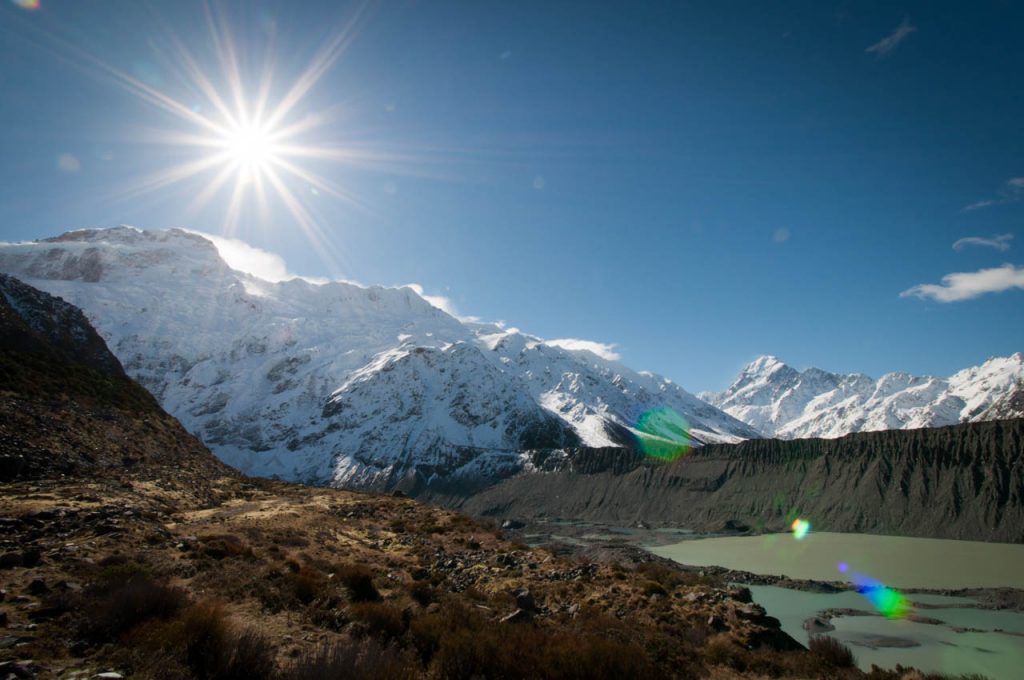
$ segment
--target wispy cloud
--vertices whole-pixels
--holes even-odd
[[[211,234],[194,230],[184,230],[198,235],[212,242],[216,248],[222,260],[232,269],[250,274],[260,279],[271,282],[278,282],[298,278],[306,278],[309,282],[326,283],[327,279],[313,279],[299,276],[293,273],[289,272],[285,260],[277,254],[252,246],[240,240]]]
[[[1024,198],[1024,177],[1014,177],[1005,181],[999,191],[998,197],[979,201],[965,206],[962,211],[967,212],[992,206],[1017,202]]]
[[[956,251],[960,251],[969,246],[991,247],[1004,252],[1010,248],[1010,242],[1013,238],[1013,234],[1002,234],[993,236],[988,238],[975,236],[962,238],[956,241],[951,248]]]
[[[916,31],[917,27],[910,24],[909,19],[905,17],[901,23],[894,31],[877,42],[865,49],[865,53],[874,54],[880,58],[884,57],[892,52],[909,37],[912,33]]]
[[[568,338],[546,340],[545,344],[572,351],[584,350],[610,361],[618,361],[621,357],[615,350],[615,345],[582,339]]]
[[[423,286],[417,283],[411,283],[404,286],[409,288],[433,306],[460,320],[476,320],[476,317],[461,317],[458,312],[454,304],[449,298],[439,295],[430,295],[426,294]]]
[[[943,277],[941,284],[920,284],[902,292],[901,297],[916,297],[933,300],[944,303],[954,302],[972,299],[988,293],[996,293],[1014,289],[1024,289],[1024,266],[1005,264],[1000,267],[980,270],[975,272],[952,273]]]

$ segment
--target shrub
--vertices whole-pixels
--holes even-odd
[[[530,623],[510,624],[493,621],[459,602],[447,599],[439,611],[416,617],[410,624],[410,637],[421,658],[436,676],[448,679],[493,678],[544,678],[552,680],[599,680],[631,677],[656,679],[662,676],[639,646],[596,632],[603,627],[597,624],[592,631],[554,629]]]
[[[385,641],[395,640],[401,637],[409,627],[409,620],[405,613],[398,607],[393,604],[384,602],[356,602],[351,605],[350,612],[353,619],[361,623],[367,634]]]
[[[86,593],[84,604],[86,635],[95,641],[108,641],[116,638],[143,622],[154,618],[167,619],[178,613],[187,603],[187,596],[184,591],[155,581],[146,573],[136,571],[125,580],[115,580],[114,575],[109,575]]]
[[[353,602],[375,602],[383,599],[373,583],[373,572],[365,566],[352,564],[338,566],[335,572],[335,577],[346,587]]]
[[[270,642],[261,634],[250,629],[239,631],[234,630],[222,605],[212,601],[202,601],[185,612],[181,622],[179,643],[184,649],[187,664],[198,680],[253,680],[257,678],[272,678],[275,673],[275,654]]]
[[[418,676],[417,668],[408,655],[401,652],[392,644],[385,646],[372,639],[357,640],[347,639],[330,646],[307,652],[298,658],[283,674],[283,680],[317,680],[333,678],[357,678],[361,680],[411,680]]]
[[[253,549],[238,537],[230,534],[223,534],[221,535],[207,536],[200,539],[203,543],[203,553],[215,559],[219,560],[228,557],[253,557]]]
[[[644,582],[641,587],[641,591],[647,596],[658,595],[666,596],[667,592],[664,586],[656,581],[650,580]]]
[[[852,651],[846,646],[834,638],[824,635],[811,637],[808,645],[811,652],[829,666],[837,668],[853,667],[856,662]]]
[[[129,580],[137,575],[149,575],[149,570],[146,566],[130,560],[122,555],[112,555],[101,560],[99,564],[102,568],[99,577],[101,581],[107,584],[113,584]]]
[[[409,587],[409,593],[413,600],[422,606],[425,607],[436,600],[436,592],[429,582],[423,581],[414,581]]]
[[[302,566],[296,571],[288,573],[285,577],[295,599],[304,604],[309,604],[322,595],[327,588],[327,579],[322,573],[310,567]]]
[[[747,663],[745,650],[740,647],[726,634],[719,634],[709,639],[704,649],[704,657],[707,662],[713,665],[725,665],[740,670],[745,670]]]

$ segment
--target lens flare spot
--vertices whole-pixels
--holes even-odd
[[[59,170],[66,173],[77,173],[81,168],[81,163],[77,157],[68,153],[62,153],[57,158],[56,165]]]
[[[32,11],[40,9],[41,4],[39,0],[12,0],[13,4],[23,9],[27,10]]]
[[[151,62],[145,61],[137,61],[132,66],[132,74],[140,81],[151,87],[160,87],[163,83],[163,78],[159,68]]]
[[[796,540],[802,540],[807,536],[811,529],[811,525],[809,521],[799,518],[797,518],[792,521],[791,527],[793,535]]]
[[[665,461],[674,461],[686,455],[690,448],[689,426],[685,419],[669,407],[658,407],[644,412],[639,416],[635,427],[637,444],[645,455]]]
[[[838,571],[842,573],[847,573],[849,569],[849,565],[847,563],[843,562],[838,562],[837,567]]]
[[[887,587],[877,579],[860,574],[853,574],[852,580],[858,592],[870,601],[881,614],[887,618],[896,619],[905,617],[910,609],[909,603],[903,595],[894,589]]]

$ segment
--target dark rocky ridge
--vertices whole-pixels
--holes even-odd
[[[119,362],[77,307],[0,273],[0,482],[87,473],[114,476],[144,472],[149,478],[162,478],[170,473],[175,480],[204,496],[213,479],[238,474],[217,460],[208,449],[161,409],[151,394],[128,377]]]
[[[566,459],[556,472],[516,476],[470,497],[438,499],[474,514],[528,519],[546,517],[626,524],[642,522],[686,527],[701,531],[744,530],[783,531],[796,514],[812,519],[816,530],[1024,543],[1024,418],[926,429],[857,433],[836,439],[752,440],[734,445],[706,445],[673,464],[653,464],[631,450],[587,451]]]
[[[80,310],[64,301],[25,284],[13,277],[0,274],[0,389],[29,395],[35,398],[48,397],[72,398],[94,406],[115,406],[139,412],[160,412],[157,402],[148,392],[126,376],[122,366]]]

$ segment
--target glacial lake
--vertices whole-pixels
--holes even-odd
[[[1024,589],[1024,545],[842,533],[812,532],[799,542],[790,534],[708,538],[682,541],[674,544],[647,548],[652,553],[692,566],[716,566],[768,575],[784,575],[791,578],[833,581],[846,580],[839,570],[840,561],[852,572],[865,574],[895,588],[954,589],[976,587],[1012,587]]]
[[[993,680],[1017,680],[1024,667],[1024,613],[976,608],[970,599],[912,592],[914,588],[937,589],[1010,586],[1024,589],[1024,546],[1019,545],[852,534],[812,533],[799,542],[791,534],[697,539],[648,549],[653,553],[693,566],[718,566],[755,573],[813,580],[842,581],[854,573],[864,574],[904,592],[914,614],[942,621],[941,625],[921,623],[904,618],[888,619],[880,615],[835,617],[830,621],[836,630],[826,633],[851,647],[861,668],[868,671],[873,663],[887,669],[899,664],[915,666],[926,672],[980,673]],[[824,609],[846,608],[877,612],[869,600],[854,591],[826,594],[755,585],[750,587],[754,600],[780,621],[784,630],[805,645],[809,636],[802,623]],[[886,639],[914,646],[884,647]],[[839,571],[840,562],[847,568],[845,573]]]

